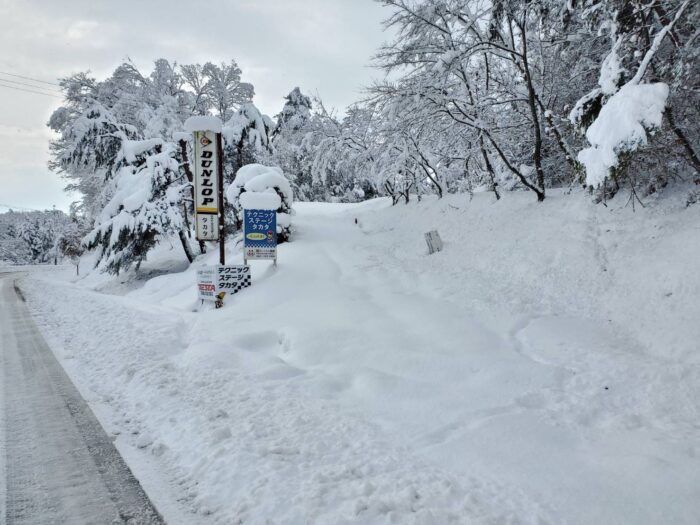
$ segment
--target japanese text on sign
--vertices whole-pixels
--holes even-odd
[[[208,266],[197,270],[197,281],[199,300],[216,301],[219,294],[223,292],[227,295],[232,295],[251,285],[251,275],[249,266],[237,265],[233,266]]]
[[[255,209],[246,209],[244,212],[244,252],[246,259],[276,259],[277,234],[276,213],[274,210]]]
[[[209,131],[195,131],[194,136],[194,170],[195,204],[197,239],[202,240],[217,240],[219,235],[218,226],[218,178],[217,174],[218,160],[218,138],[216,133]]]

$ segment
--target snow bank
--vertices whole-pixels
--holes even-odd
[[[124,297],[103,296],[72,286],[29,279],[23,283],[29,303],[69,372],[103,411],[102,424],[136,449],[135,471],[149,458],[172,478],[156,492],[171,493],[193,513],[178,520],[187,524],[203,518],[213,523],[413,524],[482,523],[698,523],[700,475],[700,353],[700,319],[697,228],[700,210],[666,194],[637,212],[614,199],[607,208],[592,206],[585,191],[570,196],[553,189],[544,203],[535,203],[526,192],[513,192],[496,202],[491,194],[453,195],[392,207],[385,198],[354,205],[297,203],[297,241],[279,245],[279,266],[253,265],[253,284],[219,310],[191,311],[197,306],[194,273],[198,264],[216,264],[218,254],[211,250],[183,272],[160,275]],[[422,233],[437,227],[446,249],[428,256]],[[239,245],[228,243],[227,259],[232,265],[243,260]]]
[[[609,176],[611,169],[617,166],[619,153],[631,151],[647,143],[647,130],[652,130],[661,126],[664,111],[669,89],[665,83],[656,83],[652,84],[628,84],[624,86],[608,100],[602,108],[598,117],[585,133],[591,146],[578,153],[578,160],[586,167],[586,185],[597,187]]]
[[[185,121],[184,126],[185,131],[192,133],[196,131],[211,131],[217,133],[221,133],[222,129],[222,123],[219,118],[212,116],[192,116]]]

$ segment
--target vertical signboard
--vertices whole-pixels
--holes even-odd
[[[204,267],[197,270],[197,276],[198,296],[200,300],[215,301],[217,292],[217,284],[215,267],[210,266]]]
[[[440,251],[443,249],[443,243],[438,233],[435,229],[424,234],[428,247],[429,255]]]
[[[197,239],[203,241],[219,240],[219,222],[218,215],[219,211],[218,194],[219,190],[218,185],[217,168],[219,163],[218,135],[211,131],[194,131],[194,182],[195,194],[196,234]]]
[[[271,259],[276,260],[277,233],[276,216],[276,210],[254,209],[244,209],[244,256],[245,260],[252,259]]]

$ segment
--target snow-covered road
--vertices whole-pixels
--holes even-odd
[[[14,287],[16,274],[0,273],[0,360],[2,364],[0,392],[0,524],[107,523],[158,524],[161,519],[89,408],[68,378],[39,333],[25,305],[22,295]]]

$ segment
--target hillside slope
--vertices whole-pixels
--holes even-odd
[[[149,457],[165,501],[173,501],[170,522],[201,520],[217,522],[273,523],[539,523],[694,523],[700,512],[700,304],[699,300],[700,210],[662,201],[634,211],[620,202],[611,207],[592,206],[584,195],[566,196],[555,193],[539,205],[527,194],[509,194],[496,203],[491,195],[455,196],[392,207],[383,199],[357,205],[297,204],[295,242],[281,246],[278,269],[259,261],[253,268],[254,286],[228,301],[225,309],[196,311],[195,265],[215,262],[215,254],[203,256],[187,271],[159,276],[120,297],[88,289],[119,290],[93,275],[74,285],[48,277],[22,283],[38,320],[76,382],[99,407],[104,426],[120,434],[119,446],[132,449],[131,458]],[[445,241],[444,252],[427,256],[422,233],[436,227]],[[240,261],[240,253],[231,248],[229,261]]]

